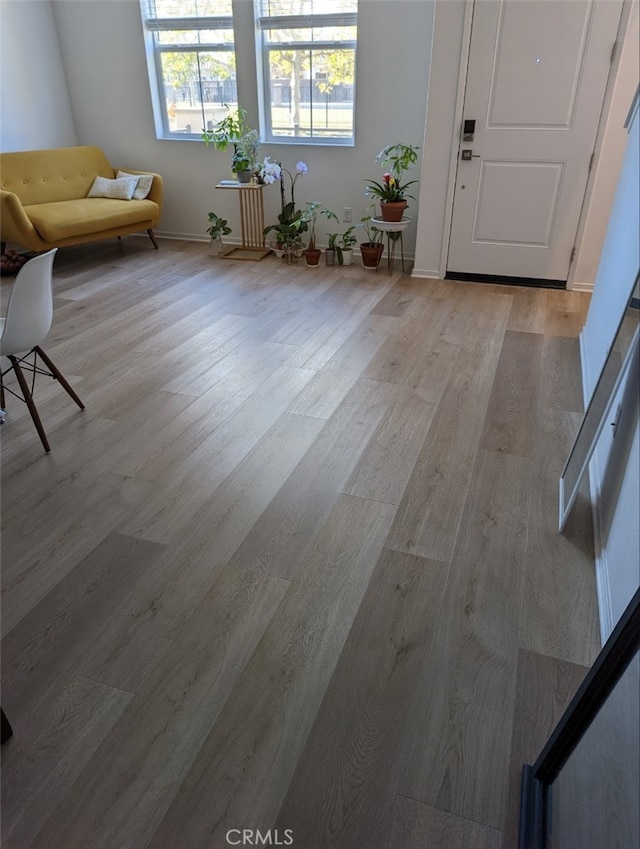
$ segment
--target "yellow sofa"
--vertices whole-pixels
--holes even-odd
[[[87,197],[96,177],[114,179],[118,170],[137,175],[153,173],[112,168],[103,152],[93,145],[0,154],[0,235],[3,253],[7,242],[32,251],[40,251],[110,238],[146,230],[154,246],[158,247],[153,231],[161,218],[163,199],[163,181],[160,175],[154,173],[150,192],[144,200],[122,200],[105,197]]]

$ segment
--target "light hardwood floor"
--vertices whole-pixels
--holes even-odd
[[[534,759],[599,649],[591,520],[585,497],[579,500],[563,536],[556,529],[558,478],[582,414],[578,336],[589,296],[569,292],[418,279],[362,269],[289,266],[271,257],[256,263],[211,259],[205,245],[165,240],[157,252],[141,238],[122,241],[61,250],[55,259],[55,324],[45,348],[87,404],[82,413],[55,383],[39,378],[36,397],[53,450],[46,456],[24,406],[10,398],[2,438],[3,705],[16,734],[3,748],[2,846],[8,849],[214,849],[233,845],[238,829],[271,830],[271,841],[293,838],[294,849],[414,849],[516,847],[520,765]],[[2,280],[3,305],[13,281]]]

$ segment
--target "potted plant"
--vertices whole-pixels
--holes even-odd
[[[382,219],[386,221],[400,221],[407,206],[406,197],[414,199],[413,195],[408,194],[407,188],[418,181],[412,180],[402,183],[403,175],[417,160],[418,147],[401,143],[397,143],[384,148],[377,154],[376,159],[383,168],[390,166],[390,171],[384,173],[381,182],[369,179],[365,195],[379,200]]]
[[[325,258],[325,262],[327,266],[334,266],[337,252],[341,249],[337,244],[337,240],[340,234],[336,233],[328,234],[328,246],[325,250],[324,254]]]
[[[272,242],[277,255],[283,256],[288,263],[292,263],[302,251],[302,241],[301,234],[308,230],[308,223],[304,216],[303,211],[296,208],[295,197],[295,186],[298,179],[307,173],[307,165],[301,161],[297,163],[295,175],[277,163],[270,163],[266,166],[267,157],[259,172],[264,174],[267,182],[271,177],[280,179],[281,211],[278,217],[278,223],[264,227],[263,235],[272,234]],[[286,201],[285,188],[285,175],[289,176],[291,201]]]
[[[382,242],[383,236],[383,232],[377,228],[372,223],[373,217],[370,210],[369,214],[365,214],[361,219],[361,223],[365,231],[367,238],[365,242],[360,243],[360,249],[363,263],[363,267],[377,270],[384,248]]]
[[[236,145],[238,141],[248,129],[246,122],[246,110],[239,106],[233,112],[228,104],[224,104],[228,114],[211,130],[202,130],[202,138],[206,145],[212,144],[218,150],[225,151],[230,143]]]
[[[304,251],[305,260],[308,266],[317,266],[319,262],[321,251],[316,247],[315,230],[316,222],[319,217],[323,216],[329,219],[339,220],[336,214],[330,210],[324,207],[317,201],[308,202],[303,213],[304,220],[309,224],[309,235],[307,247]]]
[[[222,236],[230,234],[233,230],[228,225],[227,220],[222,218],[213,212],[209,212],[208,215],[209,226],[206,231],[210,236],[210,252],[218,255],[222,252],[223,248]]]
[[[237,175],[239,183],[249,183],[254,174],[259,170],[258,157],[258,153],[260,145],[260,139],[258,131],[254,129],[250,129],[243,133],[235,145],[235,149],[232,164],[232,169]]]
[[[341,265],[351,265],[353,261],[353,248],[357,242],[357,237],[354,235],[355,225],[351,226],[340,235],[336,246],[338,262]]]
[[[202,130],[202,138],[206,145],[212,144],[218,150],[225,151],[229,145],[233,145],[232,171],[236,174],[238,182],[246,183],[250,182],[252,174],[257,167],[257,154],[260,143],[258,131],[248,127],[246,120],[246,110],[239,106],[233,111],[228,104],[224,104],[228,114],[211,130]]]

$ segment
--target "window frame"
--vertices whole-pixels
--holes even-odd
[[[286,144],[324,146],[354,146],[356,131],[355,123],[356,107],[357,53],[357,34],[358,12],[325,13],[310,15],[260,15],[261,0],[254,0],[254,6],[256,22],[256,45],[258,73],[261,78],[258,81],[258,97],[260,117],[260,124],[265,142],[272,144]],[[270,53],[285,50],[329,51],[333,49],[353,49],[354,67],[352,111],[352,130],[350,136],[295,136],[273,135],[271,106]],[[269,42],[266,37],[270,29],[313,29],[327,26],[356,27],[356,38],[338,42],[331,40],[315,41],[311,40],[295,41]]]
[[[358,11],[305,15],[260,16],[261,0],[253,0],[253,30],[244,22],[239,24],[233,7],[230,15],[163,17],[156,16],[153,0],[140,0],[140,6],[146,52],[156,137],[160,140],[202,141],[202,131],[189,133],[173,131],[170,126],[162,57],[164,53],[194,53],[198,64],[198,79],[201,126],[206,126],[205,104],[203,98],[203,81],[199,61],[200,53],[225,52],[233,53],[237,63],[238,41],[252,39],[256,57],[255,94],[258,106],[260,134],[263,142],[271,144],[354,147],[356,128],[357,28]],[[352,50],[354,66],[351,133],[347,136],[325,135],[306,135],[302,136],[274,135],[272,124],[270,71],[270,55],[272,51],[301,50],[313,52],[333,50]],[[331,40],[314,41],[310,39],[299,41],[268,42],[268,31],[276,29],[315,29],[325,26],[356,27],[356,38],[338,42]],[[158,33],[170,31],[194,31],[215,30],[231,30],[233,37],[230,43],[161,44]],[[243,104],[236,70],[237,105]],[[314,102],[310,100],[310,107],[313,112]]]
[[[202,140],[202,130],[190,133],[178,132],[170,130],[165,90],[166,86],[162,65],[162,53],[195,53],[198,58],[201,53],[222,52],[233,53],[235,58],[235,30],[233,14],[226,16],[191,16],[170,18],[164,17],[152,17],[147,12],[152,8],[148,0],[141,0],[140,5],[146,48],[156,136],[159,140]],[[204,42],[196,44],[160,44],[155,33],[175,31],[198,32],[205,30],[230,30],[234,36],[229,44],[222,43]],[[202,92],[203,79],[199,68],[197,81],[200,89],[200,107],[201,125],[205,126],[205,113]]]

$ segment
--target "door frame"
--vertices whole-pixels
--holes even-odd
[[[462,125],[471,41],[472,26],[475,3],[483,0],[463,0],[464,4],[460,58],[457,79],[455,108],[453,117],[452,142],[449,160],[448,183],[444,213],[444,225],[440,256],[439,277],[444,280],[446,274],[453,217],[454,196],[457,173],[460,142],[460,129]],[[567,289],[571,290],[575,281],[575,273],[598,165],[602,151],[602,144],[621,56],[623,43],[627,33],[633,0],[622,0],[621,16],[619,21],[617,35],[617,49],[610,67],[603,101],[601,105],[597,131],[594,146],[594,154],[584,191],[581,210],[574,241],[575,252],[570,265],[567,282]],[[436,8],[434,24],[434,37],[436,29],[438,6],[451,0],[436,0]],[[603,3],[607,0],[595,0]]]

